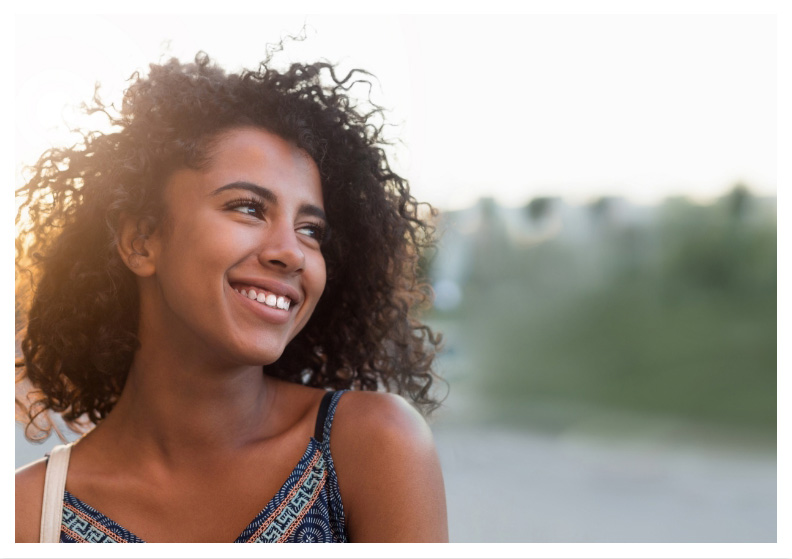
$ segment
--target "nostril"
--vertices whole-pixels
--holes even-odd
[[[297,271],[302,269],[305,263],[305,254],[301,247],[297,238],[287,239],[283,237],[267,239],[259,254],[259,261],[263,264],[276,268],[283,271]]]

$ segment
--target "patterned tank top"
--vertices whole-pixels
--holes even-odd
[[[319,408],[314,437],[310,438],[306,451],[279,491],[241,533],[234,543],[285,542],[348,542],[341,497],[330,451],[330,431],[337,404],[344,391],[326,393]],[[144,543],[142,539],[65,490],[60,538],[60,543]]]

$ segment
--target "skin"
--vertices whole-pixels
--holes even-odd
[[[262,376],[260,366],[274,362],[309,319],[324,289],[326,272],[317,233],[323,224],[321,183],[315,163],[295,146],[264,130],[243,127],[220,136],[206,170],[177,170],[165,185],[166,221],[156,232],[138,231],[135,219],[124,220],[118,250],[139,279],[141,348],[136,354],[122,396],[108,417],[73,447],[66,489],[147,542],[232,542],[280,488],[305,451],[324,391]],[[443,478],[429,428],[419,414],[400,397],[382,393],[349,392],[339,401],[330,442],[351,542],[401,542],[448,541]],[[16,477],[16,542],[38,542],[45,464],[40,460],[18,470]],[[246,282],[293,295],[290,311],[263,310],[234,290]],[[266,201],[252,192],[255,186],[269,189]],[[266,202],[264,210],[240,198]]]

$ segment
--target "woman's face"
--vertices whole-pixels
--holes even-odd
[[[222,134],[210,152],[210,163],[203,170],[182,169],[172,174],[165,187],[166,220],[153,239],[155,271],[150,278],[156,285],[149,303],[141,300],[141,307],[155,323],[157,332],[184,348],[194,348],[196,353],[208,353],[224,364],[263,365],[273,363],[309,320],[325,287],[326,269],[320,245],[326,226],[318,167],[306,153],[276,135],[257,128],[239,128]],[[143,312],[141,326],[148,320]]]

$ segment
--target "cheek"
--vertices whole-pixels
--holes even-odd
[[[310,298],[310,311],[304,318],[301,327],[305,325],[312,315],[325,289],[327,275],[325,262],[323,256],[319,255],[314,259],[313,258],[306,268],[306,273],[304,277],[304,287],[306,291],[306,295]]]
[[[317,294],[317,298],[323,294],[326,285],[327,275],[326,263],[323,257],[320,255],[319,260],[317,267],[316,280],[315,279]]]
[[[196,211],[190,216],[185,217],[181,221],[164,240],[163,245],[169,257],[190,267],[194,267],[203,263],[214,262],[226,262],[235,254],[252,250],[256,241],[250,232],[240,227],[231,227],[222,220],[216,219]]]

